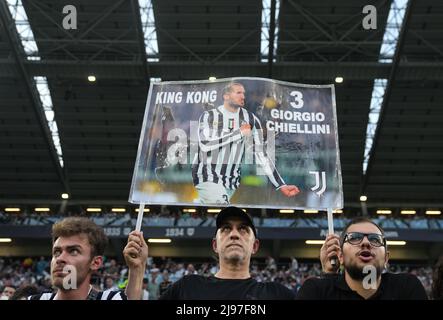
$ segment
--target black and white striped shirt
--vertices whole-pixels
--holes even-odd
[[[231,112],[222,105],[217,108],[204,112],[199,119],[198,139],[199,137],[199,150],[193,161],[192,172],[194,185],[205,182],[212,182],[223,185],[227,189],[235,190],[239,187],[241,176],[241,163],[245,154],[245,137],[241,134],[240,127],[243,124],[250,124],[252,135],[251,144],[253,157],[256,163],[261,165],[272,184],[277,188],[285,185],[274,164],[265,154],[263,143],[263,133],[261,124],[259,120],[253,113],[241,108],[236,112]]]
[[[86,299],[87,300],[127,300],[127,297],[124,291],[120,290],[116,290],[108,289],[110,290],[100,291],[91,290]],[[54,298],[56,294],[56,292],[47,292],[49,293],[44,293],[33,295],[28,297],[27,300],[54,300]]]

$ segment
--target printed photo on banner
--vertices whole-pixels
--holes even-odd
[[[181,81],[152,83],[149,91],[129,199],[133,203],[179,205],[225,206],[229,204],[247,207],[315,209],[343,208],[342,182],[340,164],[334,86],[299,84],[261,78],[227,78],[214,81]]]

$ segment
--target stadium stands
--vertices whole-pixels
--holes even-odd
[[[307,278],[320,275],[321,269],[319,263],[292,261],[273,263],[274,259],[253,259],[251,266],[251,276],[258,281],[274,281],[279,282],[296,292]],[[49,258],[37,258],[25,257],[23,258],[0,258],[0,288],[10,284],[19,287],[33,284],[37,286],[40,292],[50,289]],[[203,261],[192,258],[187,259],[188,263],[184,263],[178,260],[169,258],[151,259],[145,275],[150,283],[155,277],[155,284],[160,285],[166,277],[173,283],[189,272],[192,263],[192,273],[208,276],[215,274],[217,270],[217,265],[214,260]],[[94,276],[94,285],[101,289],[104,288],[106,278],[111,277],[118,288],[124,288],[127,273],[127,269],[124,264],[112,264],[112,259],[108,258],[103,267]],[[424,265],[415,265],[395,264],[389,266],[389,271],[397,273],[406,272],[416,275],[422,283],[429,296],[432,284],[432,267]]]

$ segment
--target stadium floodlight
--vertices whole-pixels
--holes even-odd
[[[318,213],[318,210],[304,210],[304,213],[309,214],[314,214]]]
[[[69,194],[67,193],[62,193],[61,196],[62,199],[69,199]]]
[[[166,239],[154,238],[150,238],[149,240],[148,238],[148,243],[170,243],[173,241],[170,239]]]
[[[150,209],[149,208],[145,208],[144,207],[143,212],[150,212]],[[139,212],[139,208],[137,208],[136,207],[135,212]]]
[[[207,213],[219,213],[221,210],[222,209],[207,209]]]
[[[312,245],[324,245],[322,244],[326,241],[322,240],[307,240],[306,239],[305,244]]]
[[[118,213],[126,212],[126,208],[112,208],[111,211],[114,212],[120,212]]]
[[[292,209],[280,209],[279,212],[282,213],[293,213],[296,212]]]
[[[367,200],[367,196],[363,195],[361,196],[359,197],[361,198],[359,198],[361,202],[366,202]]]
[[[440,215],[441,213],[441,211],[439,210],[426,210],[426,215]]]
[[[388,246],[403,246],[407,244],[407,242],[406,241],[396,240],[390,240],[386,241],[386,243]]]
[[[147,57],[147,62],[159,62],[159,52],[158,47],[157,34],[155,24],[155,19],[153,7],[152,0],[138,0],[139,5],[141,22],[144,38],[145,49]]]
[[[217,78],[213,76],[210,76],[209,79],[209,81],[215,81]]]
[[[37,212],[49,212],[50,210],[50,208],[46,207],[38,207],[34,208],[34,211]]]
[[[339,76],[338,75],[335,79],[335,82],[338,83],[343,83],[343,79],[344,81],[343,77]]]
[[[416,210],[401,210],[400,214],[401,213],[403,215],[412,215],[416,214]]]
[[[387,215],[392,214],[392,210],[382,209],[380,209],[375,212],[378,214],[383,215]]]
[[[8,207],[3,211],[8,212],[20,212],[21,210],[20,208],[12,207]]]
[[[260,48],[261,58],[261,62],[268,62],[270,43],[270,30],[271,24],[270,26],[271,18],[271,0],[262,0],[261,31],[261,39]],[[279,27],[278,19],[279,17],[280,1],[276,0],[275,17],[275,26],[273,46],[274,50],[273,49],[274,57],[273,62],[277,61],[275,57],[276,56],[278,43]]]
[[[87,210],[85,211],[90,212],[100,212],[103,210],[100,208],[96,208],[96,207],[94,208],[87,208]]]
[[[14,21],[17,33],[26,56],[27,60],[41,60],[33,32],[24,7],[21,0],[6,0],[9,10]],[[63,167],[64,165],[62,148],[58,131],[58,127],[55,119],[55,115],[51,96],[46,77],[42,76],[33,76],[34,83],[39,95],[42,107],[45,115],[48,127],[51,133],[52,141],[54,145],[60,166]]]
[[[89,82],[95,82],[96,80],[96,76],[94,75],[89,75],[87,78]]]
[[[398,40],[406,9],[409,0],[393,0],[391,4],[380,50],[378,62],[383,63],[392,63],[394,54],[398,44]],[[373,88],[369,111],[369,116],[367,128],[363,164],[363,174],[366,174],[368,164],[371,156],[374,136],[379,122],[379,117],[387,85],[387,79],[374,79]]]
[[[12,242],[12,239],[10,238],[0,238],[0,243],[8,243]]]
[[[196,209],[194,208],[187,208],[183,209],[183,212],[191,213],[195,213],[196,211]]]
[[[341,214],[343,213],[343,210],[339,209],[337,209],[332,211],[334,212],[332,213]]]

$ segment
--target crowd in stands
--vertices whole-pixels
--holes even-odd
[[[214,275],[218,270],[216,260],[206,261],[196,260],[196,263],[183,262],[179,259],[161,258],[149,258],[143,286],[145,300],[156,300],[172,283],[189,274],[198,274],[206,276]],[[44,257],[33,258],[29,257],[20,259],[0,257],[0,293],[6,288],[12,288],[16,289],[26,287],[32,293],[38,293],[51,290],[50,271],[50,258]],[[299,262],[296,258],[282,262],[276,262],[274,258],[269,257],[265,259],[252,259],[251,270],[251,276],[258,281],[271,281],[280,282],[296,293],[304,281],[310,277],[321,275],[321,267],[319,263],[311,263]],[[106,259],[103,267],[93,277],[92,284],[97,290],[112,289],[125,289],[128,270],[124,263],[118,263],[116,259]],[[429,296],[431,290],[432,282],[432,267],[427,266],[403,265],[395,264],[389,266],[389,272],[407,272],[415,275],[421,280]]]

